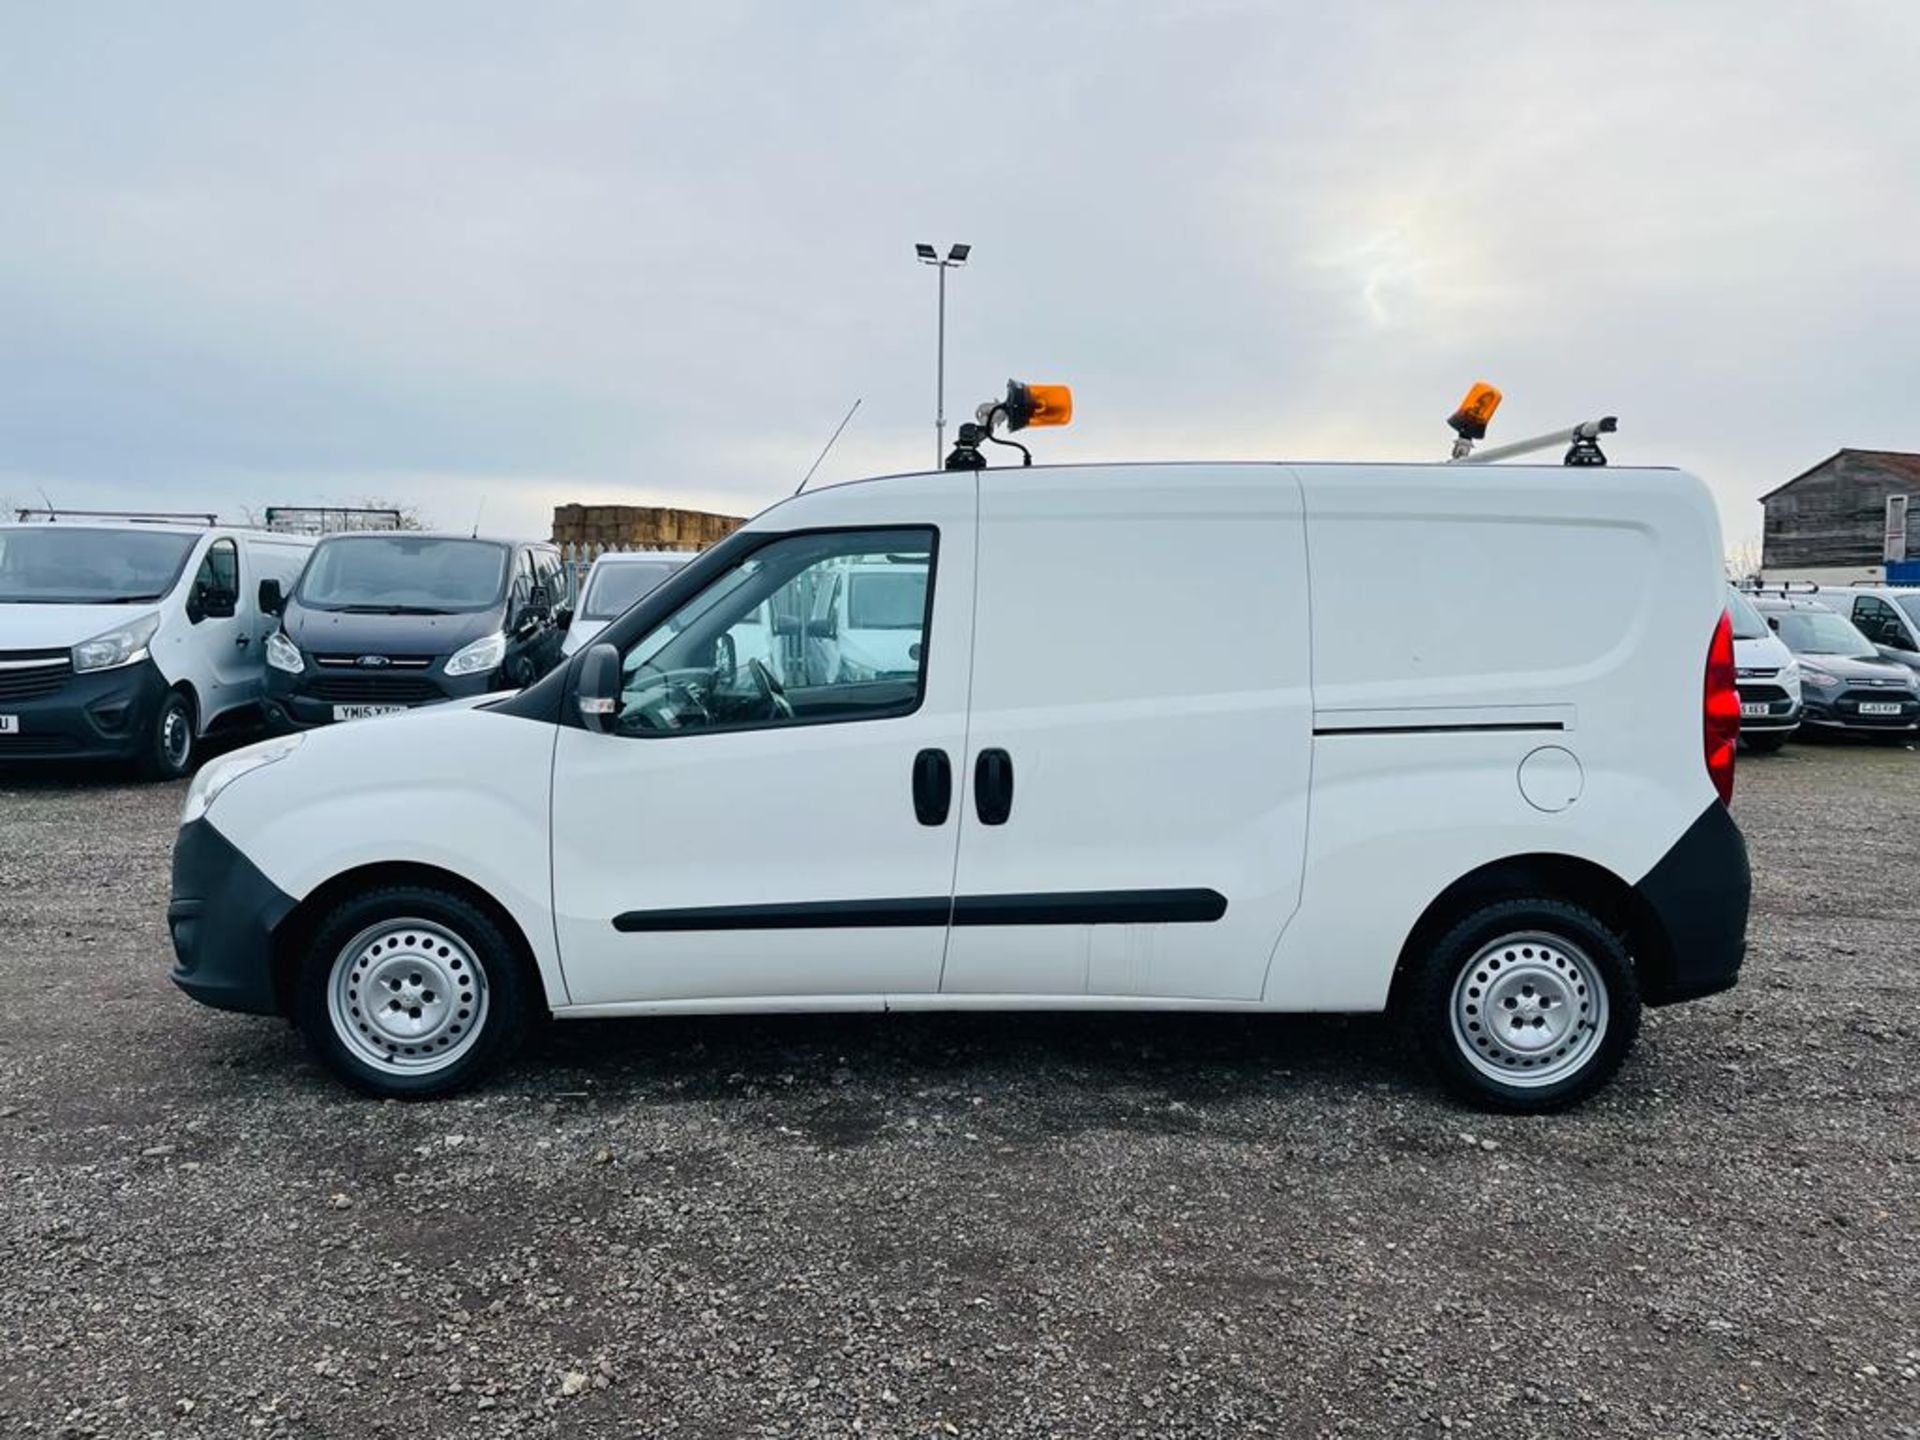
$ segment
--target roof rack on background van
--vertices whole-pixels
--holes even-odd
[[[22,508],[16,511],[16,519],[24,523],[41,516],[45,523],[53,523],[63,518],[76,519],[107,519],[150,524],[196,524],[210,527],[219,524],[217,514],[202,512],[171,512],[37,508]]]
[[[1821,582],[1814,581],[1766,581],[1749,578],[1738,582],[1737,588],[1749,594],[1775,593],[1784,597],[1792,593],[1813,594],[1822,590]]]
[[[310,506],[267,506],[265,513],[265,528],[275,532],[314,535],[367,531],[389,531],[403,529],[403,516],[397,508],[380,507]]]
[[[1475,383],[1448,422],[1457,435],[1448,461],[1455,463],[1490,463],[1565,444],[1564,466],[1604,466],[1608,463],[1597,442],[1600,435],[1617,432],[1617,417],[1605,416],[1542,435],[1475,453],[1474,442],[1485,438],[1489,424],[1503,397],[1502,391],[1485,381]]]

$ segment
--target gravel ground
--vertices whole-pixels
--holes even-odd
[[[1754,852],[1758,898],[1746,979],[1730,995],[1650,1014],[1637,1053],[1611,1090],[1576,1115],[1494,1120],[1446,1103],[1382,1023],[1200,1017],[897,1017],[569,1024],[483,1093],[433,1106],[373,1105],[330,1084],[285,1026],[202,1010],[166,982],[165,871],[180,788],[0,778],[0,1435],[1103,1436],[1107,1435],[1920,1436],[1920,989],[1915,953],[1920,753],[1799,745],[1743,765],[1737,810]]]

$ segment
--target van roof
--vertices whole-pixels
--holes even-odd
[[[335,543],[343,541],[403,538],[411,540],[451,540],[474,541],[502,546],[530,546],[538,548],[556,548],[551,541],[535,540],[519,537],[434,530],[387,529],[371,530],[341,531],[315,538],[321,543]]]
[[[142,520],[131,516],[123,519],[99,518],[23,521],[0,521],[0,530],[36,531],[50,528],[66,531],[80,530],[175,534],[199,537],[211,534],[244,536],[257,539],[311,545],[317,537],[240,525],[212,525]]]

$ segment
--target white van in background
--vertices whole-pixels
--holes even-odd
[[[1047,466],[907,475],[805,492],[766,511],[641,600],[570,661],[519,694],[286,737],[210,762],[189,792],[175,851],[170,919],[181,989],[220,1008],[294,1016],[321,1059],[347,1082],[376,1095],[422,1097],[456,1089],[500,1063],[535,1018],[784,1011],[1013,1009],[1397,1012],[1447,1084],[1471,1103],[1518,1112],[1562,1108],[1602,1086],[1633,1045],[1642,1009],[1731,987],[1743,956],[1750,876],[1729,808],[1740,712],[1716,507],[1700,481],[1671,469],[1259,463]],[[736,632],[760,615],[807,616],[822,578],[914,574],[921,609],[906,626],[895,595],[875,611],[914,661],[779,675]],[[1407,594],[1447,597],[1408,625]]]
[[[1746,596],[1730,585],[1727,602],[1732,625],[1737,679],[1741,706],[1740,740],[1754,753],[1770,753],[1779,749],[1801,724],[1803,700],[1800,671],[1792,652]]]
[[[131,760],[150,778],[178,778],[191,767],[199,740],[214,726],[258,717],[265,686],[265,641],[279,623],[257,607],[258,582],[270,578],[291,589],[315,543],[308,537],[224,527],[147,521],[137,516],[59,518],[0,526],[0,760]]]
[[[562,643],[562,656],[571,656],[610,622],[692,559],[690,553],[665,551],[608,552],[597,557],[591,564]]]
[[[1855,585],[1830,587],[1817,585],[1804,592],[1798,587],[1784,587],[1779,593],[1812,599],[1848,619],[1873,644],[1880,656],[1920,672],[1920,589],[1909,587]]]

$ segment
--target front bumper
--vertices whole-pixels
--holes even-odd
[[[1657,941],[1656,952],[1642,978],[1646,1004],[1664,1005],[1729,990],[1736,983],[1746,947],[1746,928],[1751,898],[1751,874],[1744,840],[1728,809],[1714,800],[1635,888],[1645,927]]]
[[[158,708],[170,687],[150,659],[110,670],[68,674],[54,691],[30,698],[0,699],[0,713],[17,719],[17,733],[0,734],[0,763],[43,759],[89,761],[130,759],[139,754],[150,735]]]
[[[270,726],[280,731],[302,730],[335,723],[335,705],[390,704],[416,708],[512,688],[500,671],[454,677],[443,675],[440,660],[429,670],[389,673],[319,669],[309,657],[307,668],[299,676],[269,667],[265,707]]]
[[[204,817],[180,828],[174,849],[168,923],[177,961],[170,978],[189,996],[214,1008],[263,1015],[284,1013],[273,975],[272,936],[296,902],[281,891]]]
[[[1911,733],[1920,728],[1920,700],[1896,690],[1882,696],[1850,690],[1824,695],[1807,692],[1802,718],[1804,724],[1825,729],[1858,733]],[[1899,713],[1892,715],[1867,715],[1860,712],[1861,703],[1894,703],[1900,706]]]
[[[1802,704],[1781,686],[1769,685],[1742,687],[1739,692],[1742,705],[1741,733],[1749,735],[1776,733],[1789,733],[1799,726],[1802,716]],[[1765,714],[1748,714],[1749,707],[1765,706]]]

